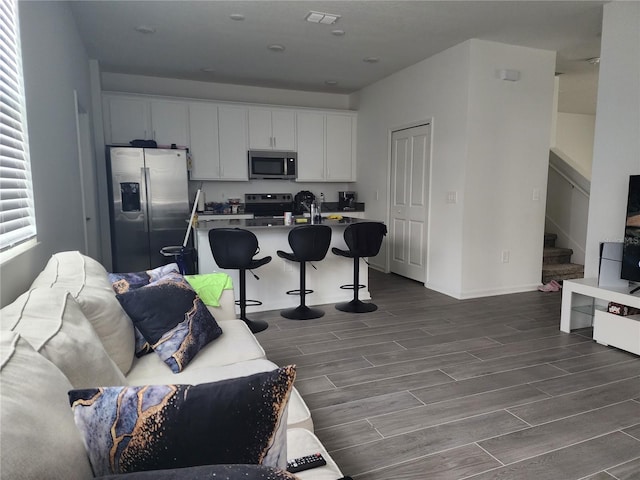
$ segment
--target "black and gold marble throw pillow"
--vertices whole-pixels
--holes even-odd
[[[76,424],[82,434],[95,476],[111,474],[217,464],[256,464],[286,469],[286,407],[295,377],[295,365],[282,368],[249,376],[198,385],[169,385],[106,387],[70,391],[69,396]]]
[[[221,329],[210,312],[182,276],[178,274],[177,276],[167,276],[145,287],[133,290],[116,296],[136,327],[152,348],[171,369],[175,373],[181,372],[202,348],[223,333]]]
[[[127,474],[111,475],[100,477],[101,480],[182,480],[186,479],[193,480],[297,480],[300,478],[284,470],[257,465],[210,465],[168,470],[136,472]]]

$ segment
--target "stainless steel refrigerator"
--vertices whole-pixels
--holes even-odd
[[[109,189],[113,272],[131,272],[147,270],[170,262],[174,259],[162,255],[160,251],[163,247],[182,245],[188,224],[189,208],[186,154],[185,150],[119,147],[107,147],[107,162]]]

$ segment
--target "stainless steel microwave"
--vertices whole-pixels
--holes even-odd
[[[248,150],[249,172],[249,179],[297,179],[297,153],[288,151],[252,150]]]

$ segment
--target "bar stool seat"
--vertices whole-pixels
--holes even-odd
[[[311,308],[306,305],[306,295],[314,291],[306,288],[306,262],[320,261],[324,259],[328,251],[331,240],[331,227],[324,225],[302,225],[291,229],[288,235],[288,241],[293,253],[277,250],[277,255],[282,258],[291,261],[300,263],[300,288],[285,292],[290,295],[300,295],[300,303],[298,307],[283,310],[279,313],[285,318],[299,320],[305,320],[319,318],[324,315],[324,311],[318,308]],[[312,264],[313,269],[317,268]]]
[[[332,252],[337,255],[349,258],[353,258],[354,264],[353,270],[354,274],[353,279],[353,283],[340,286],[341,289],[353,289],[354,293],[352,301],[336,304],[335,308],[341,311],[353,313],[363,313],[375,311],[379,307],[372,303],[365,303],[358,299],[358,291],[366,285],[359,284],[359,260],[363,257],[369,257],[377,255],[380,249],[383,238],[387,232],[387,226],[380,222],[359,222],[348,226],[344,232],[344,238],[349,250],[345,250],[336,248],[332,248]]]
[[[272,257],[268,256],[257,259],[252,258],[259,252],[258,239],[252,231],[236,228],[214,228],[209,231],[209,241],[211,250],[217,265],[224,269],[239,269],[239,284],[240,296],[236,303],[240,308],[240,317],[247,325],[254,334],[268,328],[268,322],[260,320],[251,320],[246,317],[246,306],[255,306],[263,304],[257,300],[247,300],[246,295],[246,270],[252,271],[272,261]],[[260,279],[255,273],[251,272],[255,278]]]

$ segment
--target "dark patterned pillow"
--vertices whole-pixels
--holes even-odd
[[[118,299],[138,330],[149,343],[152,348],[171,369],[175,373],[181,372],[203,347],[222,334],[221,329],[207,308],[183,278],[179,274],[175,279],[165,277],[151,285],[121,294],[117,294]]]
[[[249,376],[198,385],[170,385],[107,387],[69,391],[69,396],[76,424],[82,434],[95,475],[166,469],[215,464],[258,464],[281,468],[286,468],[286,407],[295,377],[295,365]]]
[[[174,275],[179,274],[179,268],[175,262],[170,264],[161,266],[154,269],[141,272],[117,273],[109,273],[108,276],[114,290],[118,294],[127,292],[134,289],[141,288],[160,280],[164,277],[172,274]],[[154,351],[151,346],[137,328],[134,326],[135,342],[135,347],[134,352],[136,357],[141,357]]]
[[[165,265],[149,270],[140,272],[118,273],[109,273],[108,276],[113,288],[116,293],[126,293],[127,291],[137,289],[156,281],[172,272],[179,273],[179,269],[176,263],[170,263],[172,264]]]
[[[185,480],[183,479],[195,480],[300,480],[296,476],[284,470],[257,465],[238,464],[236,465],[209,465],[167,470],[161,470],[137,472],[126,474],[101,476],[100,480]]]

